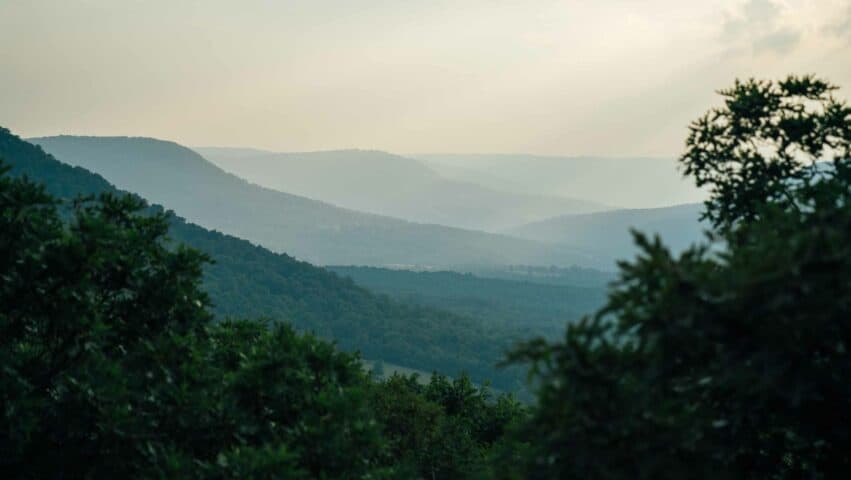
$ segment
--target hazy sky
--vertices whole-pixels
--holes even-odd
[[[358,147],[403,152],[522,152],[546,154],[673,155],[681,150],[687,123],[718,100],[712,92],[740,76],[776,77],[792,72],[821,74],[844,88],[839,94],[851,99],[851,0],[613,0],[577,1],[231,0],[0,0],[0,124],[23,136],[73,134],[154,136],[192,145],[249,146],[278,150],[310,150]]]

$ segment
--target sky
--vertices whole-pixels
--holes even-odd
[[[719,101],[715,91],[730,85],[736,77],[779,78],[790,73],[815,73],[842,87],[837,95],[851,99],[851,0],[590,0],[586,1],[298,0],[0,0],[0,124],[22,137],[67,134],[152,136],[192,146],[240,146],[282,151],[300,151],[351,148],[377,149],[400,153],[528,153],[554,155],[675,156],[682,150],[688,123]]]

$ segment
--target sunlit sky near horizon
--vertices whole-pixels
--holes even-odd
[[[843,87],[838,96],[851,98],[851,0],[593,1],[340,1],[0,0],[0,124],[23,136],[66,134],[152,136],[191,145],[238,146],[293,151],[368,147],[400,153],[443,152],[529,153],[566,155],[673,156],[681,150],[688,122],[719,101],[714,91],[729,85],[737,77],[777,78],[788,73],[816,73]]]

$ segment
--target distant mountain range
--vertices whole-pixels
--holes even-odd
[[[591,252],[501,235],[436,225],[415,223],[389,217],[359,212],[252,184],[219,168],[194,151],[175,143],[147,138],[56,136],[30,139],[66,163],[83,167],[100,174],[119,187],[176,210],[192,222],[252,241],[278,252],[284,252],[315,264],[449,266],[461,264],[499,265],[508,264],[606,266]]]
[[[508,192],[481,186],[474,182],[451,180],[443,177],[420,161],[380,151],[368,150],[349,150],[295,153],[271,153],[247,149],[195,148],[203,156],[225,170],[259,185],[361,211],[401,218],[422,223],[431,223],[476,230],[495,231],[561,214],[594,212],[609,209],[605,204],[569,198]]]
[[[304,194],[308,190],[344,205],[338,206],[249,182],[218,167],[198,153],[175,143],[147,138],[58,136],[31,139],[61,160],[97,172],[116,185],[181,212],[189,220],[316,264],[384,266],[392,268],[482,270],[476,267],[513,265],[587,267],[613,271],[616,260],[630,257],[636,252],[628,231],[632,226],[651,234],[659,232],[676,251],[700,239],[699,203],[647,209],[624,209],[563,215],[562,208],[593,208],[590,204],[572,201],[548,203],[555,198],[511,194],[465,182],[448,181],[416,160],[375,151],[348,151],[301,154],[280,154],[251,149],[198,149],[225,165],[240,165],[240,171],[259,180],[269,171],[267,184],[279,183]],[[541,186],[575,183],[587,192],[589,185],[611,177],[611,190],[598,185],[598,197],[626,195],[613,186],[623,181],[618,169],[634,175],[638,184],[649,182],[647,175],[660,177],[657,195],[683,188],[672,163],[660,160],[562,159],[521,156],[464,156],[466,167],[496,166],[481,178],[515,171],[517,183],[544,176],[519,167],[538,165],[551,176]],[[524,224],[512,224],[495,234],[356,211],[348,200],[359,206],[425,216],[452,211],[455,219],[482,217],[483,224],[505,224],[511,216],[534,210],[541,214],[551,209],[560,213]],[[700,194],[694,188],[676,194]],[[559,179],[557,171],[574,179]],[[487,209],[489,198],[498,206]]]
[[[703,209],[703,204],[686,204],[672,207],[645,209],[628,209],[577,215],[564,215],[510,229],[505,232],[520,237],[543,242],[548,242],[580,248],[588,248],[592,246],[597,254],[607,257],[611,261],[629,258],[636,252],[632,237],[629,232],[631,228],[649,234],[659,234],[666,245],[675,252],[681,251],[702,238],[703,232],[708,226],[698,221]]]
[[[209,230],[174,216],[171,237],[212,254],[216,263],[205,269],[205,286],[214,300],[217,315],[270,316],[337,340],[344,348],[361,350],[367,357],[422,370],[452,373],[465,369],[478,379],[491,378],[501,389],[518,386],[519,373],[493,370],[510,342],[529,334],[556,334],[560,321],[569,321],[598,307],[604,299],[603,285],[612,275],[582,269],[550,267],[546,265],[587,265],[611,269],[615,259],[628,257],[635,251],[627,231],[630,226],[661,235],[675,251],[701,238],[698,203],[665,208],[621,210],[563,215],[506,229],[503,235],[412,222],[354,211],[252,184],[218,168],[197,153],[175,143],[143,138],[111,137],[48,137],[33,140],[65,163],[0,128],[0,156],[13,165],[14,173],[45,182],[51,192],[61,197],[119,191],[93,170],[122,187],[187,215],[189,220],[231,235]],[[327,271],[236,237],[240,236],[273,249],[327,264],[418,266],[464,266],[465,270],[525,281],[489,280],[449,272],[413,273],[371,268],[333,267],[340,273],[396,299],[379,296]],[[512,303],[512,291],[523,299]]]
[[[472,181],[491,188],[522,193],[577,198],[622,208],[651,208],[701,202],[706,198],[705,193],[696,187],[691,179],[684,178],[678,169],[677,162],[671,158],[624,158],[545,156],[518,154],[425,154],[411,156],[421,161],[443,176],[460,181]],[[560,214],[580,213],[564,211]]]

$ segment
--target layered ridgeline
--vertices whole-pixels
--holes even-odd
[[[673,158],[622,158],[543,156],[519,154],[507,155],[490,154],[446,155],[435,154],[413,156],[445,177],[463,181],[473,181],[493,188],[517,192],[575,197],[624,208],[651,208],[701,202],[706,198],[706,194],[695,186],[691,179],[684,178]]]
[[[474,182],[453,180],[443,177],[418,160],[375,150],[349,150],[295,153],[273,153],[247,149],[213,148],[194,148],[204,157],[224,169],[259,185],[367,212],[396,217],[423,223],[433,223],[476,230],[495,231],[557,215],[600,211],[607,208],[603,204],[563,197],[507,192],[481,186]]]
[[[508,264],[606,266],[589,252],[512,237],[434,225],[421,224],[339,208],[326,203],[261,187],[224,171],[191,150],[174,143],[144,138],[59,136],[31,140],[64,162],[83,167],[100,174],[119,187],[139,194],[149,200],[173,208],[190,221],[252,241],[278,252],[285,252],[301,259],[320,264],[448,266],[463,264],[497,265]]]
[[[513,330],[520,329],[526,336],[542,335],[551,339],[563,335],[565,323],[578,320],[584,315],[594,312],[603,306],[606,296],[606,289],[601,285],[593,286],[551,285],[504,279],[482,278],[473,275],[447,271],[435,272],[421,272],[365,267],[332,266],[327,268],[375,292],[383,293],[399,300],[434,307],[461,315],[488,320],[490,324]]]
[[[699,220],[704,208],[703,204],[687,204],[670,207],[647,209],[633,209],[617,210],[588,214],[564,215],[510,229],[506,232],[519,237],[545,242],[552,242],[579,248],[593,248],[599,256],[613,262],[620,259],[631,258],[638,250],[629,232],[631,228],[649,234],[657,234],[664,238],[667,246],[675,252],[682,251],[702,238],[703,232],[708,226]]]
[[[504,348],[517,338],[517,334],[484,322],[434,309],[403,304],[376,295],[333,273],[281,254],[277,254],[244,240],[200,227],[174,216],[170,234],[175,241],[185,243],[211,255],[215,262],[205,268],[205,288],[212,298],[217,316],[262,316],[289,321],[299,328],[314,331],[324,337],[336,340],[344,349],[361,351],[366,358],[377,359],[427,371],[435,370],[451,374],[467,370],[475,380],[492,379],[498,388],[511,389],[517,385],[517,372],[498,370],[493,367],[502,357]],[[45,184],[51,194],[67,199],[78,195],[119,191],[99,175],[60,162],[40,149],[0,128],[0,158],[12,167],[12,175],[23,175]]]

